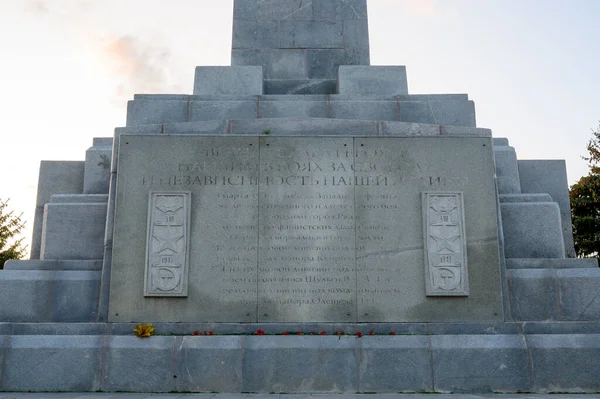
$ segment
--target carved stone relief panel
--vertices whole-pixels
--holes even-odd
[[[163,297],[167,296],[184,297],[188,296],[188,264],[189,242],[190,204],[191,192],[151,192],[149,201],[145,279],[144,296],[158,296]]]
[[[463,197],[462,193],[430,192],[424,192],[423,197],[424,223],[425,257],[426,275],[426,296],[469,296],[466,242]]]

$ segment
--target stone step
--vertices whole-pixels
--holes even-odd
[[[0,276],[0,321],[27,322],[88,322],[95,321],[96,317],[100,278],[100,271],[59,271],[37,270],[1,270]]]
[[[506,269],[560,269],[583,268],[598,268],[598,262],[597,258],[567,258],[563,259],[539,258],[516,258],[512,259],[506,259]]]
[[[526,392],[600,392],[600,344],[600,334],[534,334],[462,335],[344,336],[154,336],[145,340],[132,336],[82,335],[0,335],[0,363],[3,367],[0,391],[83,392],[101,391],[150,392],[180,392],[335,393],[453,392],[457,393]]]
[[[578,268],[556,269],[543,268],[541,269],[517,269],[507,270],[508,287],[510,306],[510,318],[516,321],[540,321],[544,320],[555,321],[600,321],[600,268]]]
[[[8,260],[4,266],[4,270],[35,270],[58,271],[98,271],[102,269],[102,260]]]

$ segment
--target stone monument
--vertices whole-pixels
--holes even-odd
[[[0,391],[350,392],[599,392],[600,274],[596,260],[574,258],[565,163],[561,161],[520,161],[506,139],[493,137],[490,130],[476,127],[474,104],[465,94],[409,95],[404,66],[370,66],[366,0],[234,0],[232,67],[197,67],[192,95],[137,95],[128,103],[126,127],[116,128],[114,138],[95,139],[83,162],[43,162],[41,166],[31,260],[8,262],[0,277]],[[157,336],[139,340],[131,331],[138,323],[153,322]]]

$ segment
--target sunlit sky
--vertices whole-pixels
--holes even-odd
[[[23,214],[31,230],[40,160],[82,160],[94,137],[111,137],[115,126],[124,126],[126,103],[136,93],[192,93],[194,67],[198,65],[230,65],[232,0],[0,0],[0,118],[3,129],[0,157],[0,198],[11,198],[11,208]],[[586,153],[585,147],[600,118],[600,0],[368,0],[372,65],[407,65],[410,94],[439,93],[468,93],[476,105],[478,127],[491,128],[495,137],[507,137],[521,159],[566,159],[570,185],[589,172],[581,156]]]

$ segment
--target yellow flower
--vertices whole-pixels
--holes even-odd
[[[154,333],[154,329],[153,325],[150,323],[148,324],[138,324],[134,330],[133,330],[136,336],[140,338],[146,338],[152,336]]]

